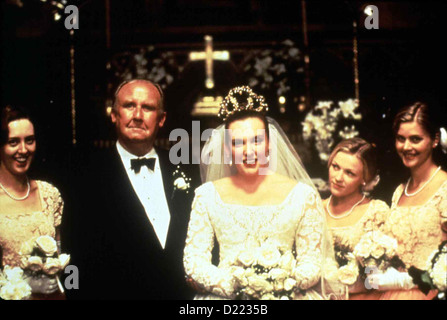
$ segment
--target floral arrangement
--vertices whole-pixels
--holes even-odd
[[[278,300],[288,300],[292,299],[301,292],[297,292],[297,282],[293,276],[293,272],[296,266],[296,261],[294,252],[281,250],[273,244],[269,243],[265,243],[256,249],[249,249],[245,250],[238,255],[236,266],[234,267],[233,274],[240,289],[238,296],[243,299]]]
[[[180,170],[180,166],[177,166],[176,170],[173,172],[174,182],[174,191],[177,190],[183,190],[187,192],[185,193],[189,193],[191,178],[188,178],[184,172]]]
[[[345,285],[353,285],[357,281],[359,274],[359,266],[356,258],[352,250],[349,246],[336,242],[334,248],[334,252],[336,261],[339,267],[337,271],[337,277],[340,282]]]
[[[278,47],[274,49],[256,50],[252,51],[246,58],[246,62],[243,68],[244,73],[248,76],[248,85],[257,92],[261,92],[272,91],[277,97],[284,96],[292,92],[291,88],[294,87],[294,83],[298,75],[303,74],[304,70],[303,65],[303,57],[299,49],[293,41],[289,40],[285,40],[280,43]]]
[[[409,268],[409,274],[413,279],[413,280],[418,287],[423,293],[428,294],[429,290],[435,289],[439,290],[438,298],[442,299],[446,299],[447,281],[447,241],[444,241],[429,257],[427,261],[426,270],[420,270],[413,266]]]
[[[354,249],[354,254],[360,263],[362,267],[371,267],[376,268],[381,271],[385,271],[389,266],[398,267],[401,263],[397,256],[397,240],[384,234],[379,231],[370,231],[364,235]]]
[[[303,137],[305,141],[309,141],[314,140],[316,148],[319,154],[321,161],[326,162],[329,158],[332,147],[335,142],[335,133],[342,119],[355,121],[359,121],[362,117],[360,113],[357,113],[358,104],[356,100],[350,99],[349,100],[338,102],[338,107],[332,107],[333,101],[325,101],[319,102],[315,108],[306,115],[305,119],[302,123],[303,129]],[[338,132],[338,137],[342,139],[352,138],[358,135],[359,133],[354,125],[349,126],[344,126],[344,128]]]
[[[50,276],[55,276],[67,266],[70,260],[70,256],[67,254],[58,254],[56,241],[51,236],[42,236],[24,243],[22,246],[20,253],[22,257],[21,266],[25,271],[34,274],[43,273]]]
[[[3,271],[4,272],[0,271],[0,298],[4,300],[25,300],[30,297],[32,292],[31,288],[28,284],[23,277],[23,270],[18,267],[11,268],[10,266],[6,265]]]

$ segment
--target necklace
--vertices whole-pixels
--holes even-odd
[[[0,182],[0,186],[7,195],[12,199],[18,201],[22,201],[28,198],[28,197],[30,193],[30,185],[28,177],[27,179],[27,188],[28,188],[27,192],[25,196],[20,198],[14,196],[6,190],[6,189]]]
[[[441,166],[439,166],[433,174],[418,190],[413,193],[408,193],[408,187],[410,182],[412,178],[410,177],[405,187],[404,192],[407,197],[411,197],[414,196],[424,189],[428,183],[432,180],[439,171],[441,168]]]
[[[366,195],[363,195],[362,199],[353,205],[351,209],[346,213],[341,215],[333,215],[330,210],[329,207],[332,197],[332,195],[331,195],[327,203],[326,208],[327,211],[330,216],[335,219],[341,219],[346,217],[350,215],[357,206],[366,198]]]

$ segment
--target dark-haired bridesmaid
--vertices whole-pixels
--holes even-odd
[[[1,110],[0,125],[0,246],[3,252],[2,266],[20,267],[21,263],[20,249],[24,243],[40,236],[50,236],[59,241],[59,226],[61,222],[63,203],[59,191],[53,186],[47,182],[30,179],[27,174],[33,160],[36,150],[36,141],[34,125],[27,113],[20,108],[8,106]],[[62,295],[57,294],[58,286],[56,278],[43,275],[35,276],[30,275],[25,278],[32,289],[33,298],[48,299],[52,298],[57,299],[62,298]]]
[[[442,154],[440,142],[441,129],[437,122],[438,118],[432,115],[427,104],[417,102],[399,111],[394,120],[393,128],[395,136],[395,144],[396,150],[404,166],[409,169],[410,177],[406,182],[398,186],[393,195],[390,215],[385,226],[385,230],[398,241],[398,255],[405,264],[407,270],[411,265],[423,270],[427,269],[427,261],[431,253],[435,251],[446,236],[447,210],[447,174],[436,159]],[[433,299],[437,293],[434,289],[425,296],[415,285],[405,269],[398,273],[395,269],[392,273],[387,272],[378,279],[379,285],[382,290],[387,290],[381,299],[396,300],[410,300]]]

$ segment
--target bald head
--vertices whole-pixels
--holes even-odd
[[[116,109],[118,101],[118,96],[121,90],[129,85],[135,85],[146,86],[149,88],[155,88],[158,93],[159,99],[159,107],[162,113],[164,110],[164,94],[162,88],[157,84],[149,80],[143,79],[133,79],[131,80],[127,80],[121,83],[117,88],[114,95],[114,99],[113,108]],[[155,96],[157,96],[154,91]]]

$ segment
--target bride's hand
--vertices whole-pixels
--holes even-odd
[[[26,276],[25,279],[31,288],[33,293],[49,294],[53,293],[58,290],[57,278],[55,277],[50,277],[46,275],[42,274],[43,275],[38,275],[34,276],[30,275]]]

